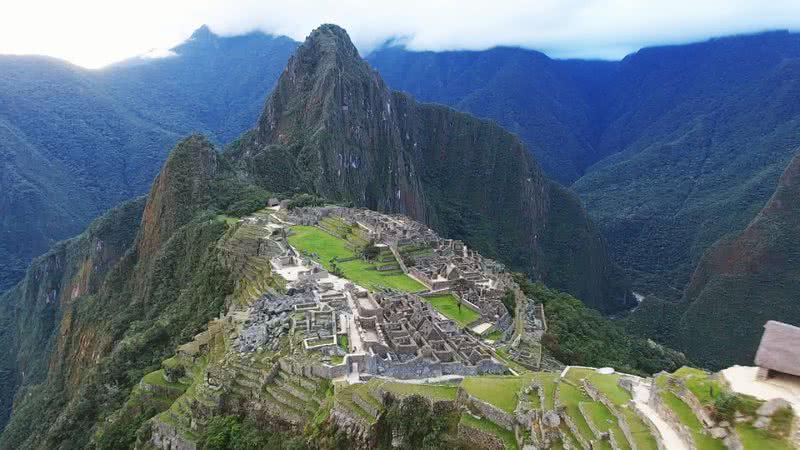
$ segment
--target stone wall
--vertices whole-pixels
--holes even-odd
[[[476,413],[476,415],[483,417],[492,422],[510,431],[514,430],[515,421],[514,416],[510,413],[505,412],[494,406],[472,396],[464,388],[459,388],[457,392],[456,406],[464,406]]]
[[[193,441],[187,439],[178,432],[174,426],[163,422],[155,418],[151,423],[152,430],[150,443],[156,448],[164,450],[197,450],[197,444]]]
[[[348,437],[349,442],[353,448],[370,448],[370,444],[372,440],[372,425],[367,422],[364,418],[346,408],[334,404],[331,413],[331,417],[338,427],[344,431]]]
[[[629,426],[623,414],[621,414],[615,405],[601,392],[587,380],[583,378],[582,383],[587,393],[592,399],[601,403],[607,407],[617,420],[618,424],[629,444],[632,450],[637,450],[636,444]]]
[[[505,446],[502,440],[497,436],[491,433],[468,426],[461,421],[458,426],[458,436],[459,440],[467,444],[468,448],[474,448],[490,450],[504,450]]]
[[[658,392],[658,389],[654,388],[651,392],[649,403],[662,419],[666,421],[671,427],[677,431],[679,436],[689,448],[695,448],[694,441],[690,431],[682,424],[674,412],[667,406],[663,402]]]
[[[684,387],[680,389],[673,389],[672,392],[684,401],[691,409],[697,418],[703,423],[705,427],[714,427],[716,424],[708,412],[694,394],[687,388]]]
[[[635,414],[643,421],[649,429],[651,434],[655,439],[657,444],[658,450],[667,450],[660,432],[653,421],[645,414],[639,409],[637,405],[633,402],[630,407]]]
[[[354,392],[352,395],[352,401],[366,412],[372,416],[376,418],[378,417],[381,411],[377,406],[370,402],[364,399],[359,395]]]
[[[601,432],[597,429],[595,425],[591,419],[589,414],[584,410],[583,403],[579,403],[578,406],[579,411],[580,411],[592,432],[598,439],[602,436]]]

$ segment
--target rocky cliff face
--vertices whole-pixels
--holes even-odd
[[[30,267],[24,280],[0,298],[0,319],[2,323],[0,330],[0,392],[2,396],[2,410],[0,414],[0,427],[4,426],[11,411],[12,401],[19,385],[31,386],[51,381],[70,389],[76,385],[85,366],[94,362],[95,349],[101,345],[91,328],[84,329],[73,317],[81,299],[97,294],[104,278],[125,253],[134,240],[136,229],[144,204],[143,198],[118,207],[93,223],[86,232],[77,237],[59,244],[46,254],[36,259]],[[71,361],[67,368],[64,361]],[[57,381],[56,372],[61,379]]]
[[[10,400],[15,397],[13,417],[0,437],[0,448],[81,448],[87,443],[92,425],[123,402],[132,383],[141,378],[143,370],[157,362],[178,343],[193,335],[211,317],[217,315],[230,288],[227,272],[216,256],[215,243],[226,229],[225,222],[203,215],[211,200],[210,193],[217,167],[217,154],[205,138],[191,135],[176,146],[155,182],[145,203],[143,199],[121,206],[99,219],[83,235],[58,245],[32,265],[25,279],[0,299],[0,318],[2,322],[0,384],[3,399],[2,424],[8,418]]]
[[[688,310],[683,314],[678,331],[681,343],[689,355],[715,366],[723,366],[735,363],[751,364],[765,321],[773,319],[795,324],[800,324],[800,304],[797,300],[797,294],[800,290],[800,280],[797,275],[800,270],[800,155],[794,157],[782,175],[775,193],[751,223],[742,231],[720,240],[704,255],[686,291],[684,300],[688,303]]]
[[[347,202],[385,212],[399,212],[424,222],[446,236],[465,240],[486,255],[506,261],[515,268],[540,276],[545,282],[572,293],[602,311],[616,311],[629,305],[630,299],[623,283],[614,283],[619,275],[608,259],[604,243],[587,218],[577,198],[546,178],[519,139],[492,123],[437,105],[421,104],[406,95],[389,90],[378,74],[361,59],[343,28],[325,24],[313,32],[288,63],[255,128],[227,152],[244,175],[272,191],[308,191],[332,200]]]

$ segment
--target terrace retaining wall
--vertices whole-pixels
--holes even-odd
[[[472,446],[483,449],[492,450],[503,450],[506,448],[503,440],[494,434],[464,424],[461,420],[458,426],[458,437],[461,441],[469,443]]]
[[[654,386],[651,392],[649,403],[658,414],[663,419],[674,429],[676,430],[679,436],[689,448],[696,448],[692,434],[681,422],[677,416],[662,400],[658,389]]]

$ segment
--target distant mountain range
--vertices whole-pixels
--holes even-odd
[[[220,143],[229,142],[254,123],[267,95],[297,43],[287,38],[257,34],[221,39],[204,27],[195,32],[190,39],[172,50],[176,56],[157,59],[132,59],[101,70],[86,70],[52,58],[20,56],[0,56],[0,162],[0,291],[7,289],[21,278],[31,258],[44,252],[54,242],[77,234],[96,216],[120,202],[144,194],[171,147],[183,136],[194,131],[204,132]]]
[[[771,197],[782,172],[800,146],[800,35],[784,31],[715,39],[704,43],[643,49],[617,62],[550,59],[540,52],[501,47],[484,51],[416,52],[393,46],[376,50],[366,58],[391,88],[406,92],[423,101],[437,102],[490,119],[520,137],[548,176],[575,189],[605,239],[612,261],[622,266],[638,292],[671,306],[686,297],[684,290],[707,250],[727,235],[744,230]],[[0,290],[20,279],[29,260],[57,240],[73,235],[104,209],[144,192],[172,144],[189,131],[203,131],[216,143],[229,143],[255,123],[266,97],[298,42],[257,33],[236,37],[218,37],[204,27],[173,51],[175,56],[158,59],[137,58],[97,71],[87,71],[49,58],[0,56],[0,153],[4,167],[0,177]],[[434,190],[436,176],[451,184],[456,174],[446,171],[460,162],[451,160],[436,171],[395,179],[359,180],[374,197],[360,203],[402,211],[438,223],[444,232],[484,242],[484,253],[532,266],[524,232],[505,242],[490,242],[484,237],[499,234],[453,201],[465,192]],[[540,275],[602,310],[612,310],[596,299],[609,297],[600,284],[578,283],[573,274],[590,273],[605,286],[626,284],[603,259],[585,260],[573,271],[537,258]],[[352,201],[358,199],[326,174],[304,173],[304,160],[292,162],[306,188]],[[754,307],[766,316],[787,320],[797,304],[769,297],[733,308],[745,318]],[[565,200],[553,203],[569,210],[549,210],[567,218],[583,217],[568,191],[548,182],[541,186]],[[585,245],[569,231],[547,237],[563,250]],[[398,202],[382,183],[411,182]],[[245,158],[253,176],[272,152],[258,153],[264,161]],[[264,141],[280,145],[280,137],[263,134]],[[425,190],[424,202],[407,194]],[[663,337],[657,330],[637,328],[643,333]],[[580,222],[589,237],[594,234],[589,223]],[[487,169],[486,179],[502,175]],[[292,125],[319,125],[324,120]],[[341,99],[331,104],[351,107]],[[409,126],[392,122],[399,130]],[[266,186],[293,189],[301,186]]]

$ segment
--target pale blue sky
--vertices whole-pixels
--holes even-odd
[[[0,53],[44,54],[61,58],[88,67],[97,67],[156,49],[168,49],[186,38],[195,29],[206,22],[218,34],[231,35],[255,30],[286,35],[301,41],[319,23],[332,22],[345,27],[363,54],[391,37],[401,36],[411,49],[482,49],[498,45],[520,46],[544,51],[554,57],[580,57],[617,59],[644,46],[695,41],[717,36],[775,29],[800,30],[800,0],[462,0],[280,0],[1,0],[0,5]]]

